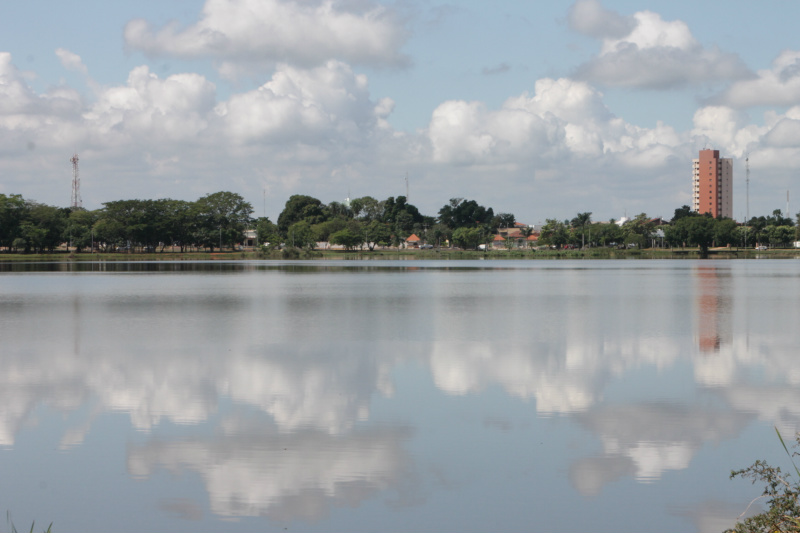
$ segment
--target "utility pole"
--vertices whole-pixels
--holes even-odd
[[[745,248],[749,247],[748,246],[747,241],[749,226],[749,187],[750,175],[749,158],[749,154],[746,154],[746,209],[745,232]]]
[[[80,192],[79,165],[78,167],[79,158],[76,152],[70,160],[73,171],[71,203],[70,205],[73,210],[78,209],[82,207],[82,201]]]

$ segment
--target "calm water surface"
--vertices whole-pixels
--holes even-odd
[[[121,263],[0,265],[0,511],[9,511],[18,529],[53,522],[56,533],[116,531],[381,531],[712,532],[729,527],[761,489],[727,475],[761,457],[780,465],[786,460],[772,426],[790,435],[800,428],[800,261],[750,260],[746,261],[577,261]]]

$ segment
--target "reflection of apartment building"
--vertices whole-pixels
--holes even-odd
[[[693,160],[693,211],[700,213],[709,213],[714,217],[722,216],[732,218],[732,158],[719,158],[719,151],[707,149],[699,151],[699,158]]]
[[[715,267],[698,267],[694,269],[697,315],[697,330],[699,350],[704,353],[718,352],[722,344],[730,344],[732,340],[731,308],[732,302],[726,282],[727,278],[721,277]]]

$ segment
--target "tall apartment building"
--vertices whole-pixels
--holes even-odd
[[[700,213],[709,213],[715,218],[719,216],[733,218],[732,201],[733,190],[732,185],[732,158],[719,158],[719,151],[707,149],[699,151],[699,158],[693,160],[693,211]]]

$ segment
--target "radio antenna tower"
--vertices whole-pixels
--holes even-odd
[[[82,201],[80,191],[79,164],[78,166],[79,159],[77,154],[74,154],[70,160],[72,164],[73,170],[71,205],[71,209],[78,209],[82,208]]]
[[[747,235],[749,223],[749,189],[750,175],[749,156],[749,152],[746,156],[746,208],[745,231],[745,248],[747,248]]]

